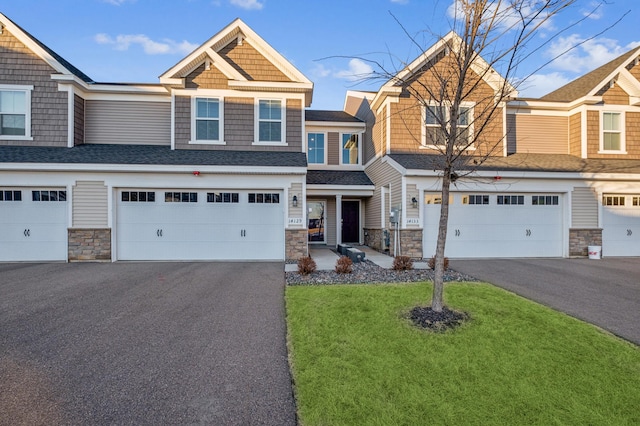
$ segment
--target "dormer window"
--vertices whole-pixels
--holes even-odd
[[[342,134],[341,163],[344,165],[355,165],[359,164],[359,160],[360,156],[359,151],[360,146],[359,141],[359,133],[346,133]]]
[[[446,134],[445,129],[449,129],[449,116],[450,110],[448,106],[432,104],[428,105],[424,108],[424,123],[422,139],[422,146],[429,148],[440,148],[446,145]],[[467,102],[459,107],[457,123],[456,126],[458,137],[455,145],[461,149],[474,149],[471,145],[473,130],[473,104]]]
[[[284,110],[283,101],[278,99],[260,99],[258,101],[256,114],[257,118],[257,128],[256,130],[258,143],[273,144],[285,144],[284,119]]]
[[[222,119],[223,115],[223,100],[219,98],[214,98],[194,97],[192,107],[192,143],[213,144],[224,144]]]
[[[602,111],[601,116],[601,126],[600,149],[600,153],[624,153],[625,149],[624,132],[624,114],[621,112]]]
[[[31,139],[31,111],[30,103],[32,86],[4,85],[0,85],[0,138],[5,140],[10,139],[17,140]]]

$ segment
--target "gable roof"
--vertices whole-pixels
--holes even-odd
[[[238,18],[212,37],[159,77],[161,84],[184,87],[184,77],[196,68],[207,61],[223,73],[229,80],[229,86],[234,89],[243,90],[279,90],[305,93],[306,103],[310,106],[313,83],[296,68],[284,57],[242,21]],[[234,39],[239,43],[246,41],[281,72],[290,79],[290,82],[270,82],[249,80],[218,53]]]
[[[541,101],[558,102],[571,102],[586,96],[592,96],[604,85],[610,81],[618,74],[628,72],[625,67],[637,57],[640,52],[640,46],[639,46],[588,73],[540,98]]]
[[[71,75],[76,77],[85,83],[95,83],[92,79],[70,63],[29,33],[16,24],[0,12],[0,24],[7,28],[8,31],[28,48],[49,65],[58,72],[62,74]]]
[[[476,167],[478,171],[487,171],[504,172],[508,171],[521,172],[548,172],[579,173],[611,173],[640,174],[640,159],[585,159],[567,154],[539,154],[520,153],[502,157],[491,157]],[[390,154],[389,157],[408,170],[423,170],[428,171],[437,170],[442,160],[442,156],[424,154],[420,155],[412,154]]]
[[[376,109],[381,98],[389,94],[399,94],[401,90],[400,84],[408,80],[430,62],[437,58],[437,56],[447,49],[460,49],[463,43],[462,39],[455,31],[451,31],[442,37],[413,61],[385,83],[380,89],[372,102],[372,109]],[[471,69],[479,75],[495,92],[499,91],[502,87],[506,87],[513,97],[517,96],[517,90],[509,83],[488,63],[479,55],[477,55],[471,65]]]
[[[0,163],[92,164],[115,165],[217,166],[274,167],[293,167],[306,168],[307,164],[305,152],[209,150],[172,150],[169,146],[139,145],[86,144],[71,148],[24,146],[0,146]]]
[[[305,121],[310,122],[331,122],[354,123],[363,123],[363,121],[346,112],[342,111],[326,110],[305,110]]]

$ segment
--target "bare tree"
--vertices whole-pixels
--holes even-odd
[[[503,129],[503,111],[508,101],[517,95],[515,75],[521,62],[548,42],[553,36],[534,47],[534,37],[551,19],[569,8],[577,0],[456,0],[451,33],[437,39],[436,44],[415,61],[400,71],[386,71],[382,64],[375,62],[374,78],[387,80],[385,87],[394,87],[413,100],[412,105],[399,112],[404,118],[407,129],[421,129],[421,134],[412,136],[416,143],[425,145],[432,150],[432,168],[441,174],[441,207],[435,258],[435,274],[431,310],[441,312],[444,306],[443,295],[444,260],[449,212],[450,186],[457,180],[477,171],[478,167],[497,151],[502,152],[506,139]],[[420,48],[415,38],[409,38]]]

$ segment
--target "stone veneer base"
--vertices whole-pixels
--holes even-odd
[[[296,260],[308,254],[308,229],[285,229],[285,254],[286,260]]]
[[[111,228],[90,229],[78,228],[68,228],[68,259],[70,262],[85,261],[111,261]]]
[[[602,246],[602,229],[591,229],[573,228],[569,230],[569,256],[574,257],[588,257],[588,246]]]

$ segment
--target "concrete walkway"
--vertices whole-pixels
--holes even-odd
[[[310,246],[310,254],[316,263],[318,271],[327,270],[334,270],[339,255],[332,248],[325,246]],[[365,259],[371,261],[381,267],[387,269],[392,269],[393,257],[374,250],[367,246],[361,245],[353,245],[353,247],[357,248],[364,252],[365,252]],[[414,261],[414,269],[427,269],[428,266],[426,261]],[[293,272],[297,271],[297,264],[285,264],[285,272]]]

